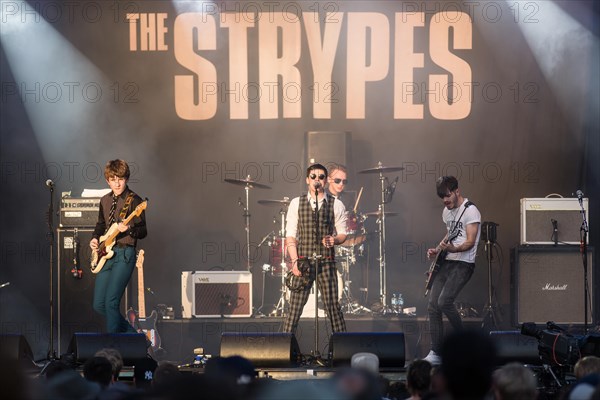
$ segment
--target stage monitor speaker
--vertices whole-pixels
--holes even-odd
[[[537,365],[541,365],[541,361],[538,349],[538,340],[534,337],[522,335],[519,331],[491,331],[490,334],[491,341],[495,344],[497,352],[497,361],[499,366],[512,362],[519,362],[524,364]]]
[[[55,311],[57,316],[58,338],[58,345],[57,349],[59,356],[66,350],[72,337],[75,332],[102,332],[104,328],[104,319],[93,310],[94,274],[90,271],[89,264],[91,256],[91,250],[89,246],[93,231],[92,229],[58,229],[57,276],[58,287]],[[81,278],[75,277],[73,270],[76,262],[81,269]]]
[[[236,355],[241,356],[249,360],[257,367],[292,367],[297,365],[301,355],[297,341],[294,335],[290,333],[245,333],[223,332],[221,337],[220,352],[220,357],[227,357]]]
[[[98,333],[75,333],[72,338],[67,353],[73,355],[74,361],[82,363],[93,357],[96,352],[104,348],[113,348],[119,351],[123,359],[124,365],[130,366],[135,364],[136,361],[147,357],[147,343],[146,336],[142,333],[96,334]]]
[[[308,131],[306,137],[307,159],[307,166],[315,163],[319,163],[323,165],[328,169],[335,164],[340,164],[346,166],[351,165],[351,136],[350,132],[336,131]]]
[[[33,353],[29,344],[23,335],[15,334],[2,334],[0,337],[0,356],[10,360],[32,362],[34,362]]]
[[[511,263],[511,276],[512,304],[514,305],[513,322],[518,325],[527,322],[534,322],[538,324],[544,324],[548,321],[553,321],[559,324],[584,324],[584,278],[582,258],[579,246],[539,246],[519,246],[513,249]],[[589,291],[588,312],[588,323],[593,322],[594,300],[594,253],[593,248],[588,247],[588,271],[587,275]]]
[[[339,332],[332,335],[330,341],[330,353],[333,366],[349,366],[353,355],[362,352],[372,353],[378,356],[380,368],[403,368],[405,363],[405,342],[404,333],[398,332]]]

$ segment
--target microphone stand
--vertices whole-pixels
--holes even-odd
[[[583,200],[582,196],[578,196],[579,201],[581,208],[582,219],[582,223],[580,229],[580,250],[582,254],[583,269],[584,277],[584,334],[588,334],[588,297],[589,293],[588,284],[588,262],[587,239],[587,235],[589,231],[588,223],[586,217],[585,209],[583,205]]]
[[[54,195],[54,185],[51,181],[46,183],[49,188],[49,193],[50,199],[47,214],[47,221],[48,229],[47,236],[49,247],[49,302],[50,322],[49,345],[47,356],[49,362],[57,359],[54,347],[54,295],[53,284],[54,278],[53,274],[54,268],[54,242],[55,238],[54,233],[54,225],[53,221],[54,207],[53,201]]]
[[[315,251],[312,256],[315,267],[315,278],[314,282],[315,298],[315,332],[314,345],[313,358],[317,364],[321,364],[321,358],[319,350],[319,331],[318,308],[318,303],[319,287],[318,280],[321,255],[317,255]],[[315,234],[316,249],[320,249],[320,232],[319,219],[318,190],[321,186],[320,185],[315,187],[315,217],[313,220],[315,224],[315,228],[316,236]]]

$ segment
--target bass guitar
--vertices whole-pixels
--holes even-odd
[[[118,223],[114,222],[104,235],[99,238],[99,243],[98,248],[94,251],[92,251],[91,258],[91,272],[95,274],[101,271],[107,260],[113,257],[114,253],[112,249],[116,243],[116,238],[120,232],[118,229]],[[122,221],[126,225],[128,225],[134,217],[138,217],[147,207],[147,200],[138,205],[131,214]]]
[[[426,280],[424,297],[426,297],[431,289],[434,281],[440,269],[441,265],[445,260],[448,252],[444,250],[441,250],[439,244],[436,248],[437,254],[435,258],[431,264],[427,273],[427,278]],[[455,240],[459,233],[458,229],[453,235],[448,237],[443,243],[450,243]]]
[[[138,312],[132,309],[128,309],[128,319],[133,328],[140,333],[144,333],[149,341],[154,352],[161,348],[161,339],[156,326],[158,314],[154,309],[149,317],[146,316],[145,305],[145,292],[143,271],[144,255],[144,250],[142,249],[138,251],[136,265],[138,276]]]

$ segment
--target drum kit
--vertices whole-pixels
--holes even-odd
[[[386,167],[380,161],[376,167],[359,171],[360,174],[378,174],[381,188],[380,202],[376,211],[362,213],[357,211],[358,204],[362,193],[362,187],[359,193],[354,209],[347,211],[347,237],[344,243],[336,247],[336,259],[338,263],[338,271],[341,278],[340,287],[340,302],[344,313],[351,314],[371,313],[371,310],[359,304],[354,298],[352,292],[350,274],[351,267],[356,264],[363,254],[365,246],[374,235],[378,236],[379,256],[379,295],[381,308],[377,311],[383,314],[394,311],[386,304],[387,291],[385,246],[386,238],[386,219],[400,214],[394,212],[386,211],[386,206],[392,199],[398,178],[390,183],[388,179],[384,174],[402,170],[404,167]],[[262,303],[256,314],[260,316],[266,316],[261,312],[264,305],[265,283],[265,275],[269,274],[280,279],[281,284],[279,301],[268,315],[273,316],[286,316],[289,292],[286,286],[286,275],[291,268],[285,257],[285,219],[291,198],[285,197],[281,199],[268,199],[258,200],[258,204],[265,206],[279,207],[279,222],[274,218],[274,223],[280,223],[278,232],[273,231],[266,235],[257,246],[260,247],[266,243],[269,249],[269,264],[264,264],[262,268],[263,279],[262,286]],[[246,237],[247,269],[251,271],[250,242],[250,189],[270,189],[270,186],[256,182],[249,175],[244,179],[224,179],[228,183],[244,186],[245,194],[245,204],[239,199],[239,203],[243,208],[243,213]],[[365,221],[369,218],[376,218],[377,229],[373,232],[368,232],[365,226]]]

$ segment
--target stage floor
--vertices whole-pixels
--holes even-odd
[[[195,348],[203,348],[205,354],[216,356],[220,354],[220,341],[222,332],[251,333],[260,333],[264,334],[281,332],[282,322],[282,317],[264,317],[260,318],[197,318],[159,321],[157,328],[162,341],[161,346],[165,352],[157,354],[157,358],[183,364],[192,363]],[[387,316],[345,316],[348,332],[404,332],[406,361],[409,362],[416,358],[424,357],[430,349],[430,338],[427,318],[421,317],[414,317],[393,315]],[[315,319],[301,318],[296,337],[302,354],[309,354],[316,350],[325,358],[328,358],[329,350],[330,325],[326,318],[319,318],[319,330],[318,348],[315,339]],[[481,318],[466,318],[462,320],[467,328],[479,328],[481,324]]]

